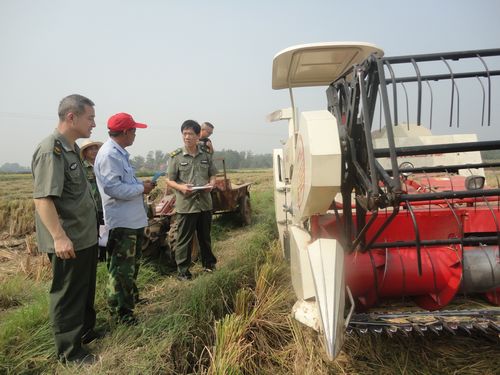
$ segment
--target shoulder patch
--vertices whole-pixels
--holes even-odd
[[[62,145],[60,141],[56,139],[54,142],[54,145],[53,152],[55,155],[60,156],[62,153]]]
[[[182,152],[182,148],[179,148],[173,151],[169,154],[171,158],[172,157],[173,157],[181,153]]]

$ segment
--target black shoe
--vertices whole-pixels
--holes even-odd
[[[104,331],[98,330],[94,330],[92,329],[83,334],[81,340],[82,344],[88,344],[96,340],[102,339],[105,335],[106,334]]]
[[[117,317],[116,315],[117,323],[122,324],[124,324],[130,326],[137,325],[139,322],[133,313],[133,310],[128,309],[124,308],[121,308],[118,312]]]
[[[211,266],[204,267],[203,271],[208,273],[212,273],[213,272],[216,270],[216,266],[214,263],[213,265],[209,265]]]
[[[96,363],[99,359],[97,355],[90,353],[83,349],[81,349],[79,353],[77,355],[73,356],[68,359],[65,359],[61,360],[63,363],[80,366],[87,365],[91,365]]]
[[[192,279],[192,274],[188,271],[182,273],[178,273],[177,278],[178,280],[183,281],[187,281]]]
[[[139,324],[139,322],[137,318],[132,314],[126,314],[128,315],[123,315],[119,316],[118,322],[125,325],[130,326],[134,326]]]
[[[79,366],[94,365],[97,361],[98,363],[99,358],[97,355],[89,353],[90,354],[85,355],[84,357],[73,360],[70,360],[66,362],[69,364],[73,364]]]

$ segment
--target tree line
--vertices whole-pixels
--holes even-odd
[[[254,154],[250,151],[241,151],[227,150],[215,151],[214,158],[225,158],[226,168],[235,170],[249,168],[272,168],[272,154]],[[131,163],[133,164],[137,171],[144,175],[150,174],[159,171],[165,171],[169,157],[169,153],[164,153],[159,150],[154,151],[149,151],[146,157],[140,156],[136,156],[131,159]],[[28,173],[32,170],[28,167],[22,166],[17,163],[4,163],[0,168],[0,173]],[[492,150],[488,151],[481,151],[483,160],[488,161],[500,161],[500,150]],[[217,167],[220,168],[220,163],[217,163]]]
[[[255,154],[250,151],[236,151],[223,149],[214,153],[214,159],[219,159],[223,158],[225,161],[226,168],[232,170],[254,168],[272,168],[272,154]],[[170,158],[169,153],[165,153],[160,150],[156,150],[147,152],[146,157],[138,156],[131,158],[131,162],[138,172],[142,174],[146,174],[158,171],[165,171],[167,166],[168,160]],[[216,162],[217,167],[221,168],[221,162]]]

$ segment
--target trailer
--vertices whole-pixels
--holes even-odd
[[[148,225],[145,229],[145,236],[142,248],[143,252],[146,257],[156,257],[160,255],[166,257],[168,263],[175,265],[175,257],[174,252],[177,227],[175,223],[175,195],[171,189],[166,188],[160,200],[156,202],[148,198],[147,204],[149,212],[149,220]],[[222,163],[222,172],[217,174],[214,188],[211,193],[214,215],[233,214],[236,219],[242,225],[251,225],[250,182],[239,184],[234,183],[228,178],[224,158],[216,159]],[[197,261],[199,247],[196,237],[194,235],[192,249],[192,260]]]

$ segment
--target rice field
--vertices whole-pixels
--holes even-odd
[[[500,374],[500,341],[489,338],[448,334],[420,336],[416,334],[391,338],[384,335],[348,336],[343,350],[335,362],[326,359],[319,334],[290,318],[290,313],[295,297],[291,286],[289,266],[283,258],[276,239],[270,171],[230,172],[230,179],[237,183],[252,181],[251,193],[254,223],[250,227],[240,228],[225,217],[214,220],[214,250],[219,260],[218,269],[213,275],[202,274],[200,266],[193,266],[194,280],[184,284],[154,264],[144,264],[139,275],[141,294],[149,303],[136,307],[141,324],[131,328],[118,327],[107,315],[104,288],[107,278],[105,264],[99,264],[96,303],[99,325],[108,331],[106,338],[90,345],[90,349],[100,355],[101,361],[87,369],[61,365],[55,360],[47,309],[47,290],[50,280],[50,269],[45,255],[37,255],[32,230],[10,234],[12,221],[19,225],[20,220],[10,215],[24,216],[27,223],[31,202],[31,176],[10,179],[8,183],[18,187],[8,187],[1,183],[2,193],[11,198],[1,198],[2,215],[8,224],[2,226],[2,242],[0,246],[0,373],[11,374],[86,374],[311,374],[476,374],[489,375]]]

